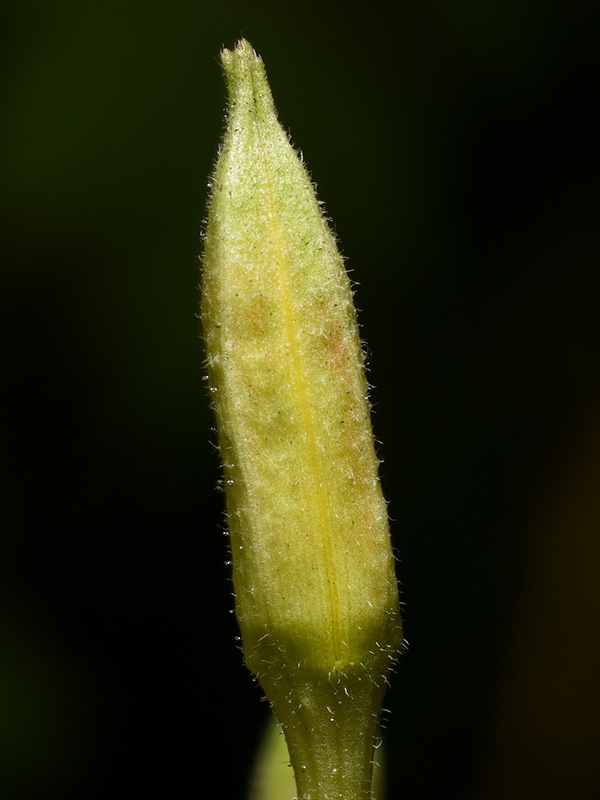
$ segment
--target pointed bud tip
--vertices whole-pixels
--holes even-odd
[[[236,57],[246,59],[249,61],[254,60],[262,62],[262,58],[258,55],[248,40],[242,37],[236,44],[233,51],[223,47],[221,51],[221,58],[223,63],[226,64],[230,62],[232,58]]]
[[[229,110],[241,106],[253,112],[260,106],[266,114],[274,112],[273,102],[262,58],[256,53],[248,40],[240,39],[233,50],[223,48],[221,52],[221,59],[229,96]]]

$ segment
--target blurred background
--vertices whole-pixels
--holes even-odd
[[[388,800],[452,796],[467,800],[586,799],[600,796],[600,460],[598,104],[598,5],[584,0],[506,0],[370,4],[139,0],[102,2],[13,0],[3,4],[0,32],[0,205],[2,417],[0,505],[0,794],[5,800],[34,798],[243,797],[268,710],[237,649],[218,460],[204,383],[198,309],[200,234],[206,209],[207,181],[219,147],[225,98],[218,51],[244,35],[264,57],[281,120],[309,165],[351,269],[368,354],[374,419],[405,607],[406,651],[385,702]]]

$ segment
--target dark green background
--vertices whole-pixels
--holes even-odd
[[[594,798],[600,790],[600,515],[599,236],[598,165],[598,16],[593,2],[555,0],[376,4],[160,1],[13,2],[2,11],[0,157],[2,403],[0,583],[0,795],[4,798],[241,798],[266,711],[236,648],[224,523],[197,319],[200,239],[209,176],[217,150],[225,104],[218,52],[244,34],[264,57],[281,120],[305,155],[351,268],[368,352],[384,486],[390,505],[409,645],[386,700],[389,798]]]

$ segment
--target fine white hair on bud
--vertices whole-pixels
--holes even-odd
[[[246,664],[259,680],[285,732],[300,798],[357,800],[369,798],[373,751],[385,685],[403,639],[386,504],[379,481],[361,345],[350,283],[330,227],[324,217],[308,173],[278,121],[263,63],[246,40],[241,40],[233,51],[221,51],[229,97],[226,129],[213,179],[203,261],[201,316],[206,347],[208,375],[223,464],[237,616]]]

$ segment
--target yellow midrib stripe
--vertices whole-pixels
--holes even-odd
[[[327,594],[328,604],[331,611],[332,639],[336,643],[335,652],[339,658],[341,635],[339,621],[339,599],[333,566],[331,532],[327,502],[320,473],[315,430],[300,355],[298,351],[296,331],[294,326],[292,307],[285,266],[286,257],[285,238],[281,224],[274,211],[275,205],[272,179],[265,147],[259,127],[255,122],[255,128],[267,186],[268,219],[271,226],[270,240],[273,244],[271,250],[274,261],[277,266],[278,286],[284,312],[287,340],[291,357],[293,381],[300,409],[300,413],[307,436],[308,454],[314,481],[327,585]]]

